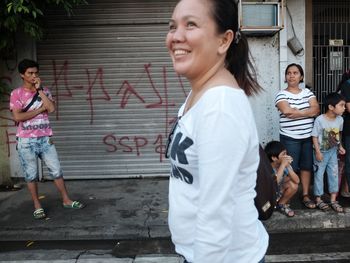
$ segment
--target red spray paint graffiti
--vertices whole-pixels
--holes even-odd
[[[90,109],[90,124],[93,124],[94,116],[94,109],[93,100],[101,100],[110,101],[111,99],[107,91],[105,90],[103,80],[103,69],[101,68],[99,68],[96,73],[95,78],[91,82],[90,73],[88,69],[87,68],[86,72],[88,79],[88,92],[87,90],[88,97],[89,98],[85,99],[89,101]],[[93,88],[97,79],[99,80],[99,86],[101,89],[104,96],[105,97],[96,97],[96,99],[93,95]]]
[[[137,157],[143,156],[143,150],[147,147],[153,147],[155,153],[159,154],[159,162],[163,162],[167,134],[175,118],[168,113],[177,105],[169,101],[167,79],[167,68],[162,66],[162,75],[163,83],[156,84],[152,75],[152,66],[149,62],[141,69],[139,77],[134,83],[128,79],[123,80],[116,93],[116,97],[112,97],[105,86],[104,81],[104,69],[101,67],[95,70],[87,69],[81,69],[83,78],[85,74],[86,83],[79,83],[79,85],[72,85],[70,77],[70,65],[69,61],[63,61],[60,65],[56,60],[52,60],[52,69],[51,69],[53,80],[51,86],[48,86],[52,92],[56,103],[56,121],[60,121],[61,110],[60,105],[63,100],[73,99],[76,91],[78,92],[86,90],[86,100],[90,113],[89,121],[90,125],[94,125],[95,117],[95,101],[102,100],[108,103],[114,103],[113,100],[118,100],[117,104],[121,110],[128,109],[130,99],[138,99],[140,108],[149,109],[161,109],[164,115],[164,131],[158,134],[152,139],[142,134],[136,135],[125,135],[121,136],[111,133],[102,136],[101,141],[107,153],[114,153],[118,152],[128,154],[133,153]],[[8,154],[10,157],[10,144],[16,143],[14,130],[15,122],[12,118],[8,108],[0,108],[0,118],[7,120],[6,129],[6,141],[8,148]],[[141,93],[137,88],[140,83],[149,87],[153,96],[143,97]],[[185,98],[187,95],[181,78],[178,77],[178,83]],[[4,79],[11,83],[11,78]]]

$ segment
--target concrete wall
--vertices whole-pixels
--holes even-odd
[[[305,22],[305,1],[307,0],[287,0],[286,3],[291,14],[293,22],[296,35],[299,40],[304,48],[304,53],[306,53],[305,50],[305,27],[306,29]],[[296,63],[301,64],[305,69],[305,54],[301,56],[294,56],[290,49],[288,49],[288,61],[291,63]],[[286,25],[287,33],[287,37],[288,39],[294,36],[293,35],[293,34],[290,17],[286,14],[287,23]],[[306,82],[308,81],[307,79]]]
[[[286,66],[291,63],[297,63],[305,67],[305,55],[295,56],[287,46],[287,40],[293,37],[293,31],[291,25],[291,19],[285,11],[285,28],[277,34],[271,37],[255,38],[249,38],[250,49],[255,61],[259,82],[265,90],[262,94],[250,99],[254,111],[259,134],[260,142],[264,144],[271,140],[279,140],[279,117],[278,112],[274,104],[274,98],[278,91],[286,87],[284,80],[284,71]],[[305,50],[305,0],[289,0],[284,3],[287,5],[292,17],[295,31],[297,37]],[[311,81],[306,78],[306,82]]]
[[[264,89],[262,93],[250,99],[253,109],[258,129],[260,142],[264,144],[273,139],[278,139],[278,114],[274,104],[274,98],[280,87],[279,82],[279,48],[278,35],[277,33],[274,37],[254,38],[249,38],[250,49],[255,61],[255,66],[258,76],[258,80],[260,84]]]

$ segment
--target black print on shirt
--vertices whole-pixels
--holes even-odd
[[[45,129],[49,129],[51,128],[50,124],[46,123],[44,124],[34,125],[30,125],[24,126],[22,123],[22,130],[32,130]]]
[[[172,165],[172,167],[171,176],[175,178],[182,179],[180,180],[187,182],[185,183],[192,184],[193,182],[193,176],[186,170],[180,167],[178,167],[174,165]]]
[[[185,165],[189,164],[186,156],[185,151],[187,149],[192,145],[193,145],[193,141],[191,138],[187,137],[186,136],[184,140],[180,142],[181,139],[183,134],[181,132],[177,133],[174,140],[172,144],[170,155],[173,160],[177,159],[180,164],[184,164]],[[183,168],[172,165],[171,177],[172,176],[182,180],[189,184],[193,184],[193,178],[192,174]]]

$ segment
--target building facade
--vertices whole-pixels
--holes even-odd
[[[145,0],[95,0],[77,9],[74,16],[68,17],[56,10],[48,15],[45,38],[37,43],[29,43],[23,39],[19,41],[18,59],[26,57],[33,58],[39,62],[43,83],[51,89],[56,101],[56,112],[51,117],[54,133],[54,139],[66,177],[71,179],[100,178],[123,178],[155,176],[168,176],[168,161],[163,157],[168,133],[177,110],[183,102],[189,91],[189,86],[185,79],[175,74],[165,46],[165,39],[168,28],[168,23],[175,1]],[[323,51],[331,64],[326,67],[320,60],[318,53],[324,46],[325,37],[332,32],[320,32],[316,29],[326,25],[319,21],[329,19],[326,11],[333,8],[325,1],[288,0],[280,3],[283,7],[279,14],[283,23],[283,29],[272,35],[249,36],[248,40],[260,83],[264,89],[262,93],[250,99],[254,111],[261,143],[264,144],[273,139],[278,139],[278,113],[274,105],[275,94],[284,87],[284,69],[291,62],[300,63],[305,69],[305,82],[313,87],[319,99],[325,91],[332,90],[339,79],[344,68],[349,67],[348,53],[341,55],[341,49],[345,50],[345,44],[349,45],[348,30],[335,36],[336,48]],[[15,127],[8,110],[2,109],[0,114],[6,122],[0,130],[4,139],[2,152],[7,156],[12,177],[21,176],[15,149]],[[16,70],[5,69],[3,75],[8,77],[13,87],[20,84]],[[319,76],[324,73],[325,67],[331,70],[332,86],[320,84]],[[347,1],[334,1],[337,8]],[[338,46],[342,37],[344,38],[342,47]],[[46,168],[42,174],[46,177]],[[293,39],[298,41],[291,45]],[[11,62],[15,67],[17,61]]]

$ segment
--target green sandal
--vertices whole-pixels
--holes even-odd
[[[45,212],[43,208],[38,208],[40,209],[36,209],[33,213],[34,218],[37,219],[44,219],[46,216]]]
[[[72,209],[81,209],[85,207],[86,206],[78,201],[74,201],[70,204],[63,204],[64,209],[65,208]]]

